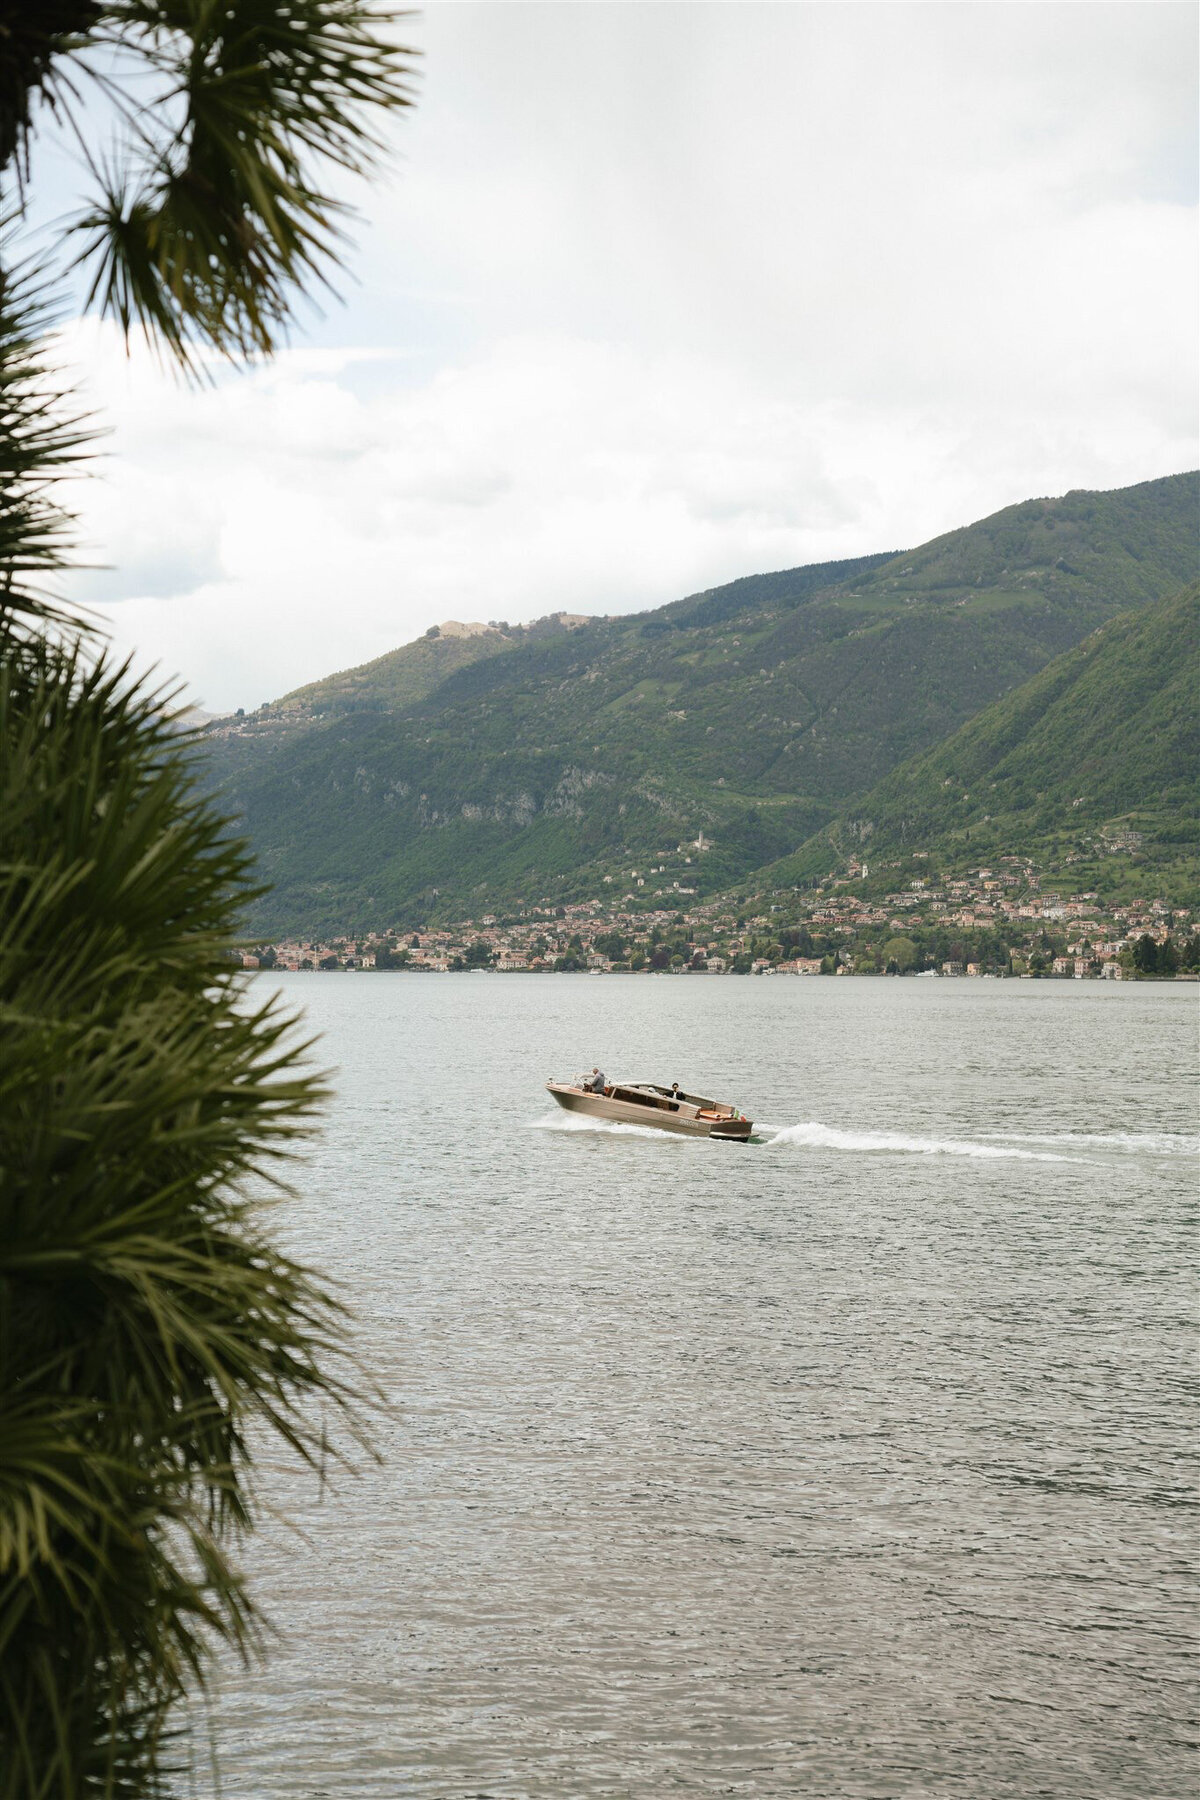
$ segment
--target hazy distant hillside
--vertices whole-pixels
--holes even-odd
[[[283,714],[290,727],[325,716],[363,708],[393,710],[415,705],[457,669],[525,642],[536,641],[588,622],[581,617],[559,613],[527,625],[509,626],[507,622],[463,624],[453,620],[431,628],[422,637],[364,665],[331,675],[288,694],[265,710],[271,718]]]
[[[259,915],[262,925],[366,925],[492,908],[519,899],[596,893],[605,874],[624,884],[644,863],[708,892],[792,851],[905,760],[930,749],[1116,613],[1176,590],[1196,572],[1197,478],[1191,474],[1110,493],[1031,501],[909,552],[753,577],[645,614],[522,636],[454,668],[420,692],[437,671],[418,644],[354,673],[349,699],[337,680],[306,691],[337,695],[337,716],[321,719],[312,699],[299,719],[273,707],[213,744],[214,775],[243,814],[276,894]],[[686,846],[702,832],[712,846],[686,862]]]
[[[1134,850],[1136,863],[1164,870],[1200,861],[1200,710],[1200,584],[1194,583],[1178,594],[1115,618],[928,753],[902,765],[855,805],[853,818],[839,821],[769,874],[782,882],[827,869],[851,848],[874,858],[898,849],[925,849],[941,864],[1003,850],[1071,858],[1084,877],[1118,843]]]

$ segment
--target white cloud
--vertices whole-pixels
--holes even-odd
[[[109,332],[78,325],[67,336],[115,430],[109,466],[86,498],[88,527],[116,572],[79,578],[77,594],[108,608],[117,642],[183,671],[210,705],[249,704],[392,647],[444,616],[526,618],[551,609],[625,611],[760,569],[911,543],[1030,494],[1126,483],[1195,464],[1195,213],[1188,186],[1192,10],[1168,6],[434,6],[419,25],[427,52],[422,105],[397,130],[405,158],[393,183],[372,193],[358,289],[306,347],[198,394],[177,388],[140,355],[125,363]]]

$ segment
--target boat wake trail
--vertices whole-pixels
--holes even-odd
[[[880,1130],[842,1129],[811,1120],[789,1126],[757,1125],[750,1142],[761,1148],[818,1150],[862,1154],[885,1153],[918,1156],[958,1157],[990,1161],[1049,1162],[1093,1167],[1113,1156],[1200,1157],[1200,1139],[1184,1134],[1093,1133],[1081,1132],[1015,1133],[983,1132],[976,1138],[931,1136]],[[561,1133],[627,1137],[677,1145],[694,1140],[645,1126],[590,1117],[561,1110],[529,1122],[531,1129]]]
[[[1128,1155],[1194,1158],[1200,1157],[1200,1137],[1183,1133],[1136,1133],[1116,1131],[1108,1133],[1066,1132],[1044,1133],[983,1133],[989,1141],[1022,1145],[1057,1146]]]
[[[953,1156],[991,1160],[1009,1160],[1087,1163],[1093,1159],[1046,1149],[1028,1149],[1013,1143],[985,1142],[955,1138],[938,1138],[879,1131],[845,1130],[810,1121],[783,1128],[760,1127],[767,1148],[801,1148],[858,1152],[885,1152],[932,1156]]]
[[[681,1143],[691,1141],[683,1136],[635,1124],[597,1118],[564,1111],[557,1111],[550,1115],[531,1121],[529,1128],[564,1133],[583,1133],[648,1139],[658,1142]]]

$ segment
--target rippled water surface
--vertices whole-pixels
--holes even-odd
[[[312,1483],[278,1476],[268,1489],[304,1534],[271,1527],[254,1546],[250,1568],[281,1636],[265,1671],[227,1682],[217,1721],[228,1800],[717,1795],[1054,1797],[1181,1796],[1195,1789],[1193,1380],[1196,1166],[1195,987],[968,981],[332,975],[284,978],[340,1070],[329,1128],[283,1221],[291,1245],[342,1280],[357,1309],[362,1356],[392,1397],[377,1435],[383,1463],[319,1498]],[[669,1080],[735,1101],[758,1122],[746,1147],[580,1124],[553,1110],[540,1084],[598,1061],[612,1074]]]

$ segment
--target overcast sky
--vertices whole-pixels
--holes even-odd
[[[499,3],[431,5],[404,28],[423,53],[418,107],[396,120],[393,168],[357,198],[363,215],[346,295],[271,367],[225,375],[211,391],[189,391],[86,319],[63,335],[88,394],[114,428],[102,477],[88,484],[84,512],[91,551],[113,568],[76,577],[73,594],[104,611],[117,646],[181,672],[209,708],[247,707],[393,648],[438,621],[638,610],[747,573],[912,544],[1031,495],[1121,485],[1196,466],[1196,12],[1191,4],[739,4]]]

